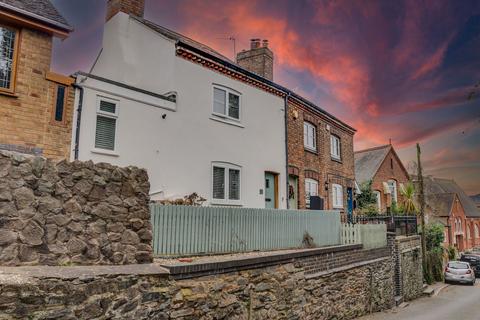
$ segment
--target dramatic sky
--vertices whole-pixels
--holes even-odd
[[[469,94],[480,79],[480,1],[474,0],[389,1],[257,0],[147,0],[145,18],[177,31],[208,45],[233,59],[233,44],[226,38],[235,37],[237,50],[248,47],[250,38],[268,39],[275,55],[274,80],[292,89],[356,128],[355,143],[356,150],[392,142],[407,167],[415,157],[415,143],[421,143],[423,163],[427,173],[456,180],[470,194],[480,193],[480,91],[477,99],[468,99]],[[75,28],[75,32],[65,41],[55,41],[53,67],[55,71],[69,74],[79,70],[88,71],[101,47],[106,0],[84,0],[80,1],[52,0],[59,10]]]

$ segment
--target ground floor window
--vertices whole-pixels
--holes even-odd
[[[333,208],[339,208],[337,209],[343,208],[343,188],[341,185],[337,184],[332,184],[332,200]]]
[[[305,192],[306,204],[306,208],[310,208],[310,197],[313,196],[318,196],[318,181],[308,178],[306,179],[305,180]]]
[[[240,204],[241,196],[241,167],[233,164],[217,162],[212,163],[212,202],[220,204],[231,204],[236,205]]]

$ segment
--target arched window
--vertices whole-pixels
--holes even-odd
[[[381,203],[381,192],[377,190],[374,190],[373,193],[375,195],[377,202],[378,213],[379,212],[383,211],[382,210]]]
[[[471,235],[470,230],[470,225],[467,224],[467,228],[466,235],[467,239],[470,239]]]
[[[479,238],[480,237],[479,228],[477,224],[475,224],[474,227],[474,234],[475,238]]]

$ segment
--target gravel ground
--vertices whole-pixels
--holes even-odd
[[[264,251],[258,251],[242,253],[234,254],[209,255],[199,256],[185,257],[181,258],[177,257],[167,258],[155,258],[154,263],[162,265],[183,265],[205,263],[220,262],[232,260],[254,258],[258,257],[285,254],[302,251],[306,251],[318,249],[316,248],[314,249],[294,249],[286,250]]]

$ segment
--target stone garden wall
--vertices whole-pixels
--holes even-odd
[[[82,265],[148,263],[152,261],[152,236],[148,203],[149,182],[146,171],[135,167],[121,168],[106,164],[94,164],[90,162],[56,162],[40,157],[30,156],[0,150],[0,265]]]
[[[0,289],[3,297],[0,301],[0,319],[204,319],[351,319],[368,313],[391,308],[393,304],[393,268],[391,255],[384,256],[385,251],[341,250],[339,255],[334,247],[326,251],[304,251],[286,255],[262,256],[252,263],[251,259],[231,260],[209,264],[191,265],[187,267],[173,267],[168,270],[154,264],[130,266],[113,266],[109,268],[102,266],[80,267],[32,267],[0,268]],[[311,272],[312,261],[320,257],[333,255],[338,257],[326,270],[322,264],[317,267],[324,271]],[[363,261],[347,265],[342,257],[350,251],[363,256]],[[210,270],[207,276],[197,276],[199,270],[203,271]]]
[[[423,274],[421,266],[422,266],[421,241],[420,236],[415,236],[401,237],[397,237],[395,241],[396,251],[399,256],[401,281],[403,301],[407,301],[415,299],[421,296],[423,291]]]

